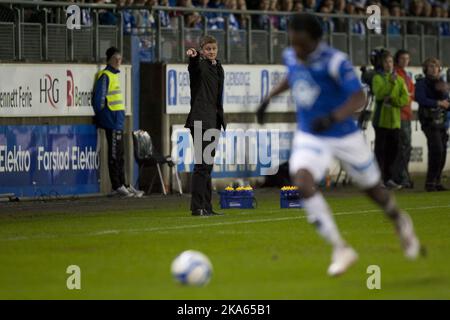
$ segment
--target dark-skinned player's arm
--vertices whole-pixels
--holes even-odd
[[[331,126],[338,122],[342,121],[351,116],[358,110],[363,107],[366,102],[366,97],[364,92],[361,88],[361,90],[354,92],[350,97],[343,105],[327,116],[316,119],[313,123],[312,126],[313,131],[319,133],[327,130],[331,128]]]
[[[259,106],[257,112],[257,120],[259,124],[264,124],[265,118],[265,112],[272,98],[286,91],[290,88],[289,85],[288,80],[286,77],[284,80],[279,83],[276,87],[272,89],[268,96],[266,96]]]

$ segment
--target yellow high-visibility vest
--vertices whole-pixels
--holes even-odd
[[[107,103],[108,108],[112,111],[120,111],[125,110],[125,107],[122,92],[120,87],[120,83],[119,74],[116,74],[108,70],[102,70],[97,73],[97,81],[102,75],[106,75],[109,79],[109,83],[108,90],[106,97]]]

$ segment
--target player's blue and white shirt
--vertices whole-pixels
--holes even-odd
[[[347,56],[343,53],[321,42],[313,53],[310,54],[307,62],[303,62],[298,59],[293,48],[288,48],[283,51],[283,59],[288,71],[288,80],[297,109],[297,116],[298,130],[317,135],[311,128],[313,121],[318,118],[329,114],[340,107],[356,92],[362,89],[361,83],[355,73],[352,65]],[[356,123],[351,117],[343,121],[335,124],[328,130],[320,134],[321,136],[334,137],[341,137],[354,132],[358,130]]]

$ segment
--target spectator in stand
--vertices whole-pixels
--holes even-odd
[[[132,9],[128,9],[122,8],[121,11],[122,9],[123,24],[124,34],[131,34],[133,30],[136,30],[136,22],[133,14],[133,10]],[[118,6],[123,7],[127,6],[131,6],[134,4],[134,0],[122,0],[118,1]]]
[[[90,8],[82,8],[81,11],[81,21],[82,25],[87,26],[92,26],[93,22],[92,13]],[[90,1],[83,1],[83,3],[86,2],[92,2]]]
[[[332,18],[326,17],[321,17],[320,19],[322,27],[324,34],[329,34],[333,32],[334,32],[334,23]],[[324,1],[320,7],[319,11],[320,13],[327,14],[331,13],[333,6],[330,8],[328,1]]]
[[[169,14],[171,18],[171,24],[174,28],[178,29],[178,22],[179,22],[178,18],[183,15],[184,19],[185,27],[190,28],[201,28],[202,24],[202,19],[201,15],[197,12],[189,12],[173,11]],[[194,7],[191,0],[177,0],[177,5],[175,6],[182,7],[190,8]]]
[[[382,6],[381,9],[381,16],[384,17],[390,17],[390,12],[388,8],[389,7]],[[387,19],[386,22],[388,22]]]
[[[146,8],[145,7],[147,4],[147,0],[136,0],[136,5],[139,5],[143,7],[142,9],[137,9],[133,10],[133,15],[136,23],[137,33],[140,34],[145,34],[150,32],[152,24],[150,11]]]
[[[410,3],[410,8],[409,12],[411,17],[419,17],[423,15],[424,13],[424,4],[423,0],[415,0]],[[411,20],[407,22],[407,30],[408,34],[419,34],[421,33],[421,29],[422,23],[418,21],[414,20]]]
[[[224,30],[225,26],[225,21],[222,13],[217,13],[211,12],[209,13],[203,13],[206,17],[208,21],[208,29],[215,30]],[[219,9],[224,9],[224,6],[221,0],[200,0],[199,3],[198,7],[204,8]]]
[[[161,26],[165,28],[170,28],[171,26],[171,20],[168,11],[159,11],[159,18],[161,22]],[[160,6],[169,7],[169,1],[167,0],[160,0],[159,3]]]
[[[293,11],[294,5],[294,4],[293,0],[281,0],[281,11],[285,12],[289,12]],[[288,24],[289,16],[280,16],[279,19],[278,29],[281,30],[286,31],[288,28]]]
[[[309,13],[315,13],[317,9],[317,5],[316,0],[306,0],[304,3],[304,12]]]
[[[294,4],[293,11],[297,13],[301,13],[304,12],[304,8],[302,0],[295,0]]]
[[[441,36],[450,36],[450,26],[449,22],[445,21],[442,21],[439,28],[439,32]],[[448,19],[449,14],[448,13],[448,9],[446,5],[443,5],[443,9],[441,13],[441,18]]]
[[[279,4],[278,0],[270,0],[270,2],[269,11],[274,12],[278,12],[279,10]],[[269,16],[273,28],[278,30],[279,28],[279,16],[275,15],[270,15],[272,16]]]
[[[345,18],[335,18],[334,20],[335,28],[335,32],[346,32],[347,28],[347,23]],[[346,1],[344,0],[336,0],[334,4],[333,13],[340,14],[345,14]]]
[[[97,12],[99,12],[99,24],[102,25],[117,25],[118,19],[118,17],[111,11],[103,9],[101,9]],[[105,4],[106,1],[104,0],[96,0],[95,3],[98,4]]]
[[[248,19],[249,21],[250,17],[249,15],[241,14],[237,16],[241,28],[246,30],[248,23]],[[239,10],[247,10],[247,5],[245,0],[238,0],[237,5]]]
[[[259,10],[260,2],[260,0],[247,0],[245,1],[246,3],[246,7],[247,5],[248,9],[253,10]]]
[[[269,30],[269,29],[271,22],[269,15],[265,14],[260,14],[262,15],[253,15],[252,18],[252,27],[253,29],[264,30]],[[270,7],[270,0],[261,0],[259,8],[259,10],[264,11],[268,11]]]
[[[357,2],[359,3],[348,2],[346,8],[346,12],[351,15],[364,15],[365,17],[365,9],[364,7],[361,3]],[[365,22],[360,19],[352,20],[351,31],[354,35],[355,34],[365,35],[366,31],[366,27]]]
[[[446,8],[443,4],[439,3],[435,3],[433,6],[433,10],[432,15],[435,18],[448,18],[448,12]],[[449,23],[445,21],[440,21],[435,23],[435,28],[440,36],[450,36]]]
[[[146,6],[149,10],[149,22],[150,26],[149,31],[152,30],[156,30],[156,23],[155,14],[153,10],[151,10],[153,7],[158,5],[158,0],[147,0],[146,2]]]
[[[424,30],[425,34],[429,34],[430,35],[435,34],[437,33],[436,26],[431,22],[423,22],[421,23],[424,27]],[[424,5],[423,17],[427,18],[431,18],[433,14],[433,9],[432,5],[428,2],[426,1],[425,0]]]
[[[232,13],[231,13],[224,14],[224,17],[228,17],[229,25],[229,30],[235,30],[235,31],[240,29],[240,26],[238,18]],[[231,10],[236,10],[237,8],[237,0],[225,0],[225,5],[226,9]]]
[[[396,35],[400,36],[402,32],[402,26],[400,21],[398,20],[390,20],[388,24],[388,30],[387,30],[389,35]],[[390,15],[393,17],[400,17],[401,15],[400,5],[398,2],[394,2],[391,4],[390,11]]]
[[[354,15],[355,13],[355,4],[352,2],[347,2],[346,5],[345,9],[345,13],[349,15]]]
[[[334,9],[335,4],[335,0],[322,0],[322,2],[320,2],[321,6],[326,6],[329,10],[331,13]]]

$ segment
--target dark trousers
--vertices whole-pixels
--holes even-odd
[[[213,168],[213,162],[208,161],[211,160],[204,157],[205,149],[207,149],[209,158],[214,158],[218,141],[218,137],[212,137],[211,141],[204,141],[203,136],[206,130],[198,130],[202,137],[195,137],[195,128],[190,128],[192,137],[194,142],[194,150],[196,162],[194,166],[194,171],[192,175],[191,188],[191,203],[190,207],[192,211],[200,209],[204,209],[208,211],[212,211],[212,192],[211,175]],[[200,142],[202,143],[196,146],[196,141]]]
[[[411,121],[407,120],[402,120],[399,138],[399,150],[396,159],[394,163],[394,181],[401,185],[406,185],[411,183],[408,166],[409,165],[412,148],[411,137]]]
[[[123,132],[117,130],[105,129],[106,136],[108,148],[108,166],[110,178],[113,190],[115,190],[125,184],[124,158],[124,149]]]
[[[433,186],[441,184],[441,175],[446,162],[447,148],[448,135],[445,129],[425,127],[426,128],[422,128],[425,135],[427,139],[428,153],[428,167],[426,181],[426,185]]]
[[[381,171],[384,183],[392,179],[393,179],[393,172],[392,168],[398,152],[400,129],[375,128],[375,148],[374,152]]]

